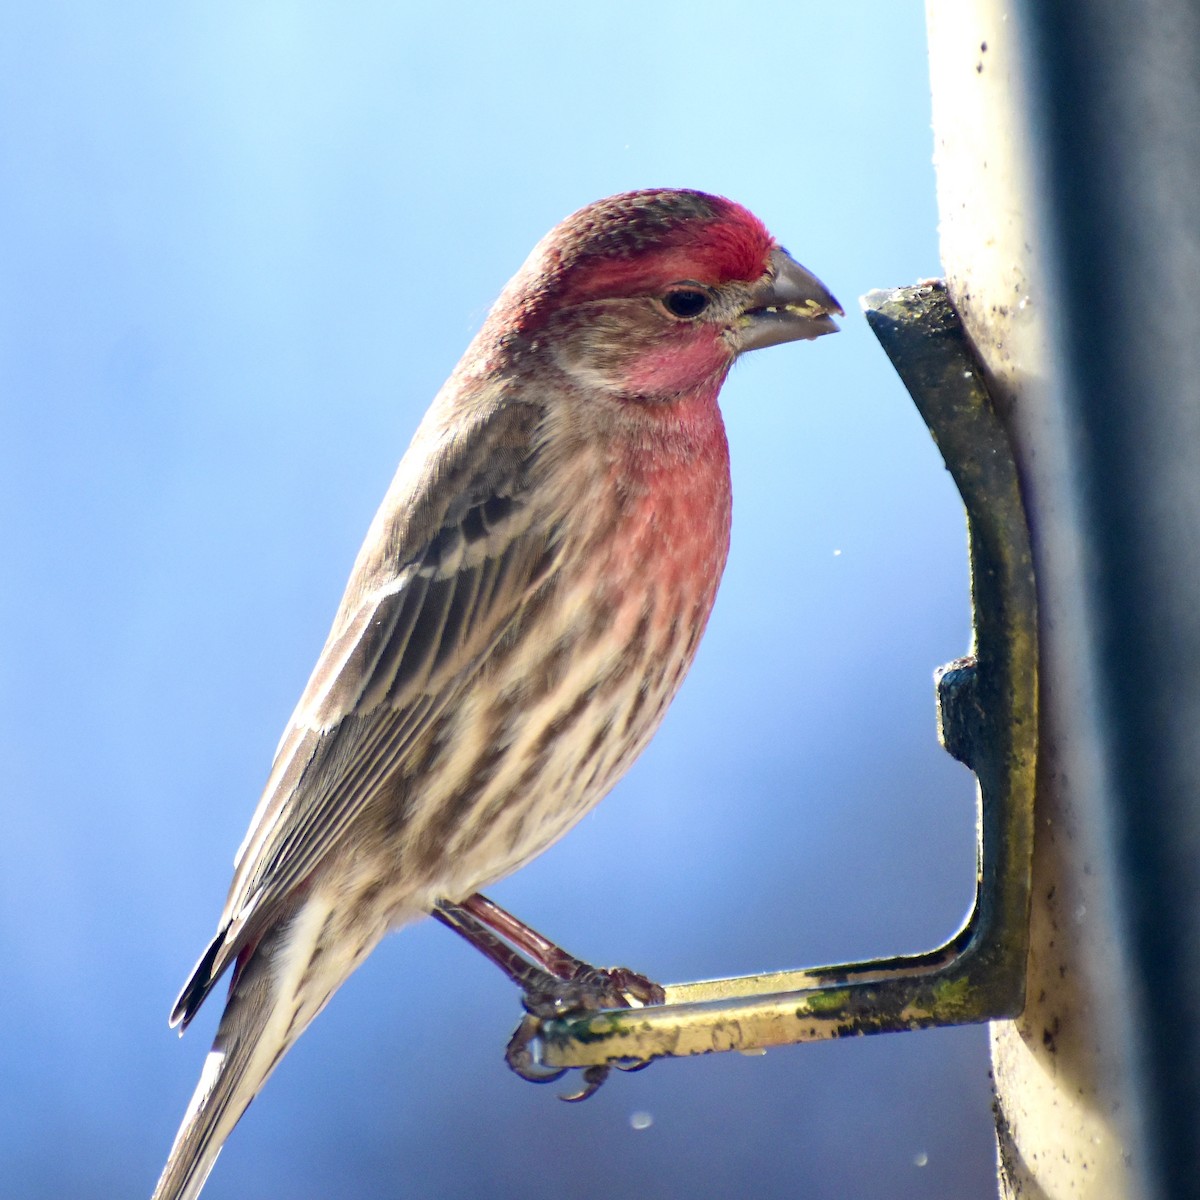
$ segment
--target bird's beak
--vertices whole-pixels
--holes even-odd
[[[838,302],[818,279],[799,264],[782,248],[778,247],[772,251],[768,273],[752,292],[732,332],[739,353],[795,340],[808,340],[839,330],[831,314],[842,315],[843,311]]]

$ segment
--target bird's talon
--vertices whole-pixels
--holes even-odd
[[[567,1073],[568,1068],[549,1068],[542,1065],[531,1050],[539,1024],[536,1018],[529,1016],[523,1020],[511,1038],[506,1051],[506,1060],[511,1070],[522,1078],[529,1082],[543,1084],[555,1082]]]
[[[617,1061],[610,1064],[620,1070],[627,1073],[635,1072],[643,1070],[652,1064],[650,1059],[643,1060],[629,1060]]]
[[[664,1003],[665,993],[661,986],[642,975],[627,968],[601,968],[583,966],[572,978],[552,981],[554,985],[527,992],[523,998],[524,1007],[531,1015],[544,1019],[560,1018],[572,1013],[632,1007],[634,1002],[641,1006]]]
[[[645,976],[626,967],[613,967],[603,972],[615,988],[625,995],[632,997],[642,1005],[658,1005],[665,1003],[665,990],[661,985]]]
[[[561,1095],[558,1099],[570,1103],[578,1103],[591,1097],[605,1081],[609,1073],[609,1067],[605,1065],[595,1065],[583,1069],[583,1085],[578,1092],[567,1095]]]

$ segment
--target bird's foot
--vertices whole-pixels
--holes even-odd
[[[527,1013],[510,1042],[506,1054],[509,1067],[524,1079],[541,1083],[552,1082],[562,1077],[567,1069],[551,1069],[541,1064],[537,1052],[540,1045],[538,1038],[543,1021],[601,1009],[629,1008],[634,1005],[661,1004],[665,997],[663,988],[643,975],[624,967],[598,968],[580,962],[571,979],[559,979],[548,974],[529,982],[522,1000]],[[592,1096],[607,1079],[612,1066],[624,1071],[639,1070],[649,1064],[644,1062],[593,1065],[582,1069],[582,1087],[576,1092],[561,1096],[565,1102],[579,1102]]]
[[[541,1017],[527,1014],[516,1030],[506,1049],[506,1060],[511,1070],[525,1080],[537,1083],[550,1083],[562,1078],[572,1068],[551,1068],[544,1065],[540,1058]],[[560,1100],[573,1103],[589,1099],[607,1079],[613,1067],[623,1071],[636,1071],[650,1065],[646,1060],[592,1065],[582,1069],[582,1085],[578,1091],[560,1096]]]
[[[535,980],[529,980],[522,1001],[528,1013],[540,1019],[551,1019],[573,1013],[632,1007],[631,1000],[640,1006],[663,1003],[665,996],[663,988],[645,976],[624,967],[599,968],[579,961],[569,978],[558,978],[547,973]]]
[[[540,1060],[542,1022],[607,1009],[622,1009],[663,1003],[666,997],[662,986],[626,967],[597,968],[568,953],[478,893],[459,904],[443,901],[434,908],[433,915],[481,951],[521,989],[523,1005],[527,1013],[507,1047],[506,1058],[511,1069],[526,1080],[543,1084],[563,1077],[567,1069],[547,1068]],[[608,1076],[612,1065],[622,1070],[637,1070],[649,1064],[637,1060],[583,1068],[583,1085],[579,1092],[561,1098],[575,1102],[593,1095]]]

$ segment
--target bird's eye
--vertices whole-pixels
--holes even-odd
[[[710,296],[704,291],[697,288],[678,288],[667,292],[663,298],[664,306],[672,315],[682,319],[693,319],[707,309],[711,302]]]

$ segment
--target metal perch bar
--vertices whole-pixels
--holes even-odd
[[[908,388],[943,455],[965,504],[969,535],[974,638],[972,655],[942,668],[937,677],[939,733],[946,749],[976,773],[979,796],[977,891],[973,909],[962,929],[945,945],[924,954],[667,986],[665,1004],[524,1020],[519,1036],[527,1053],[545,1069],[572,1068],[728,1050],[747,1050],[826,1038],[985,1021],[1018,1015],[1024,1005],[1037,729],[1037,656],[1036,601],[1027,523],[1009,442],[991,404],[981,369],[943,285],[930,283],[863,297],[866,318]]]

